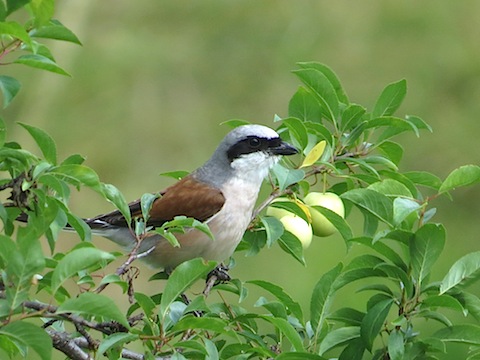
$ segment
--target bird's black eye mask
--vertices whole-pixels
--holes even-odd
[[[241,140],[232,146],[228,149],[227,154],[228,158],[231,162],[243,155],[245,155],[256,152],[268,152],[270,150],[278,148],[282,146],[283,142],[280,138],[264,138],[256,136],[248,136],[242,140]]]

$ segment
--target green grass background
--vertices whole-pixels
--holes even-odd
[[[423,132],[420,140],[411,133],[398,138],[406,151],[400,170],[425,170],[444,177],[454,168],[467,163],[479,164],[480,104],[480,2],[472,0],[456,1],[430,0],[420,1],[287,1],[175,1],[119,0],[115,1],[73,0],[58,2],[55,16],[79,36],[84,46],[50,43],[59,64],[72,74],[72,79],[15,65],[13,73],[24,85],[13,105],[2,114],[8,123],[8,139],[21,142],[27,148],[36,149],[24,130],[13,123],[19,121],[42,127],[55,138],[60,159],[77,152],[87,157],[86,163],[97,171],[102,181],[115,184],[130,201],[147,192],[159,190],[170,184],[171,180],[159,176],[161,172],[194,169],[207,159],[228,129],[218,123],[235,118],[272,126],[273,114],[286,115],[288,101],[300,83],[290,72],[298,61],[317,61],[327,64],[337,72],[351,100],[371,108],[384,85],[402,78],[408,79],[408,95],[397,115],[419,115],[433,127],[434,133]],[[307,268],[303,267],[276,247],[251,258],[236,254],[237,266],[231,274],[244,280],[260,278],[276,282],[307,307],[312,287],[323,273],[345,259],[345,247],[341,238],[316,239],[306,254]],[[434,280],[440,280],[454,261],[464,254],[479,249],[479,228],[480,192],[478,186],[453,192],[453,202],[443,197],[434,203],[438,208],[436,220],[447,227],[447,246],[434,272]],[[112,207],[93,193],[83,191],[73,197],[71,207],[80,215],[89,217]],[[349,293],[335,303],[361,306],[365,296]],[[152,294],[152,285],[138,284],[138,290]],[[146,276],[153,271],[141,268]],[[107,243],[98,238],[100,248]],[[70,238],[67,248],[77,240]]]

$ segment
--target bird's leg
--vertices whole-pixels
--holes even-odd
[[[229,268],[223,264],[220,264],[208,274],[206,280],[206,285],[204,290],[203,293],[205,296],[208,296],[211,290],[214,286],[223,282],[226,282],[231,280],[231,278],[228,273]]]

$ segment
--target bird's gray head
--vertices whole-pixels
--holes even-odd
[[[197,172],[202,180],[213,181],[218,185],[222,183],[227,179],[233,176],[241,177],[247,181],[256,182],[260,183],[267,175],[272,166],[277,162],[282,155],[292,155],[298,153],[297,149],[281,139],[277,132],[270,128],[260,125],[244,125],[236,128],[227,134],[210,159]]]

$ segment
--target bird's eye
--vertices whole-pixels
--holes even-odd
[[[261,141],[257,138],[251,138],[250,137],[249,142],[250,147],[255,148],[256,148],[260,147],[261,143]]]

